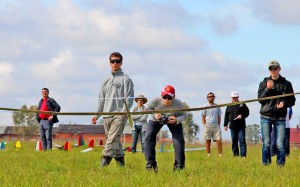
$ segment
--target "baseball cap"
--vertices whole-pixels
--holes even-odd
[[[231,91],[231,97],[239,97],[239,93],[237,91],[233,91],[232,93]]]
[[[272,67],[276,67],[276,68],[280,67],[280,64],[276,61],[271,61],[270,63],[269,61],[268,68]]]
[[[170,85],[166,85],[162,90],[161,95],[162,97],[166,95],[168,95],[172,97],[176,96],[175,95],[175,91],[174,87]]]

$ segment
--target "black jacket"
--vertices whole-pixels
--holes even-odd
[[[285,120],[286,116],[287,108],[295,105],[295,96],[289,96],[287,97],[283,97],[275,99],[259,101],[261,104],[261,108],[260,113],[262,118],[266,118],[276,120]],[[268,97],[273,96],[285,94],[294,93],[293,88],[291,82],[290,82],[280,75],[278,79],[277,80],[273,80],[274,82],[274,88],[272,89],[268,89],[266,88],[268,79],[269,80],[271,80],[271,77],[266,77],[260,84],[258,90],[258,98]],[[280,109],[279,109],[275,106],[282,101],[284,103],[284,107]]]
[[[229,126],[229,128],[232,129],[241,129],[246,128],[246,124],[245,117],[246,119],[249,115],[249,110],[246,104],[236,104],[238,105],[227,106],[226,109],[224,119],[224,126],[230,125]],[[238,115],[242,115],[242,117],[243,118],[234,120]]]
[[[59,104],[52,98],[49,97],[46,102],[46,104],[48,108],[49,112],[50,111],[60,112],[61,108]],[[57,115],[53,115],[53,117],[52,122],[55,123],[59,122],[58,117],[57,119]],[[39,117],[39,113],[37,113],[36,116],[37,121],[40,122],[41,119]],[[37,109],[40,110],[42,102],[42,98],[40,101]]]

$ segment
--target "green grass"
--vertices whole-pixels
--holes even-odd
[[[15,150],[14,147],[15,142],[8,142],[5,151],[0,151],[0,186],[174,186],[256,186],[299,186],[300,180],[298,176],[300,165],[299,150],[292,150],[291,154],[287,160],[285,167],[277,167],[275,157],[271,166],[263,166],[261,163],[261,145],[253,146],[248,146],[248,158],[242,158],[233,157],[231,151],[229,143],[223,146],[223,158],[218,157],[215,145],[213,145],[211,156],[207,157],[205,151],[200,151],[186,152],[186,170],[173,172],[173,166],[174,158],[173,153],[166,152],[162,153],[157,153],[157,159],[159,170],[157,174],[145,170],[146,161],[142,153],[138,153],[134,154],[126,152],[125,161],[127,166],[123,167],[118,167],[113,159],[111,163],[107,168],[99,168],[99,159],[103,148],[96,147],[93,151],[82,153],[80,151],[87,148],[86,146],[80,147],[72,147],[71,151],[56,150],[45,152],[39,152],[35,151],[35,142],[22,142],[22,146],[21,150]],[[167,145],[164,149],[168,149]]]

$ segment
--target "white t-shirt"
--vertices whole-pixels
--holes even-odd
[[[214,108],[202,110],[202,116],[205,116],[206,122],[206,124],[213,125],[218,125],[218,116],[222,114],[222,112],[220,108],[221,107],[218,107]],[[214,106],[218,105],[216,104],[214,104],[212,105],[208,103],[204,105],[203,106],[203,107]]]

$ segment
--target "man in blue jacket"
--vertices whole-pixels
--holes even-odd
[[[58,122],[58,120],[57,115],[48,114],[42,113],[37,113],[36,118],[39,123],[40,137],[42,142],[42,146],[43,150],[51,150],[52,148],[52,134],[53,124]],[[37,109],[43,111],[50,111],[59,112],[61,108],[59,104],[52,98],[49,97],[49,92],[48,88],[43,88],[42,91],[42,97],[43,97],[40,101]]]

